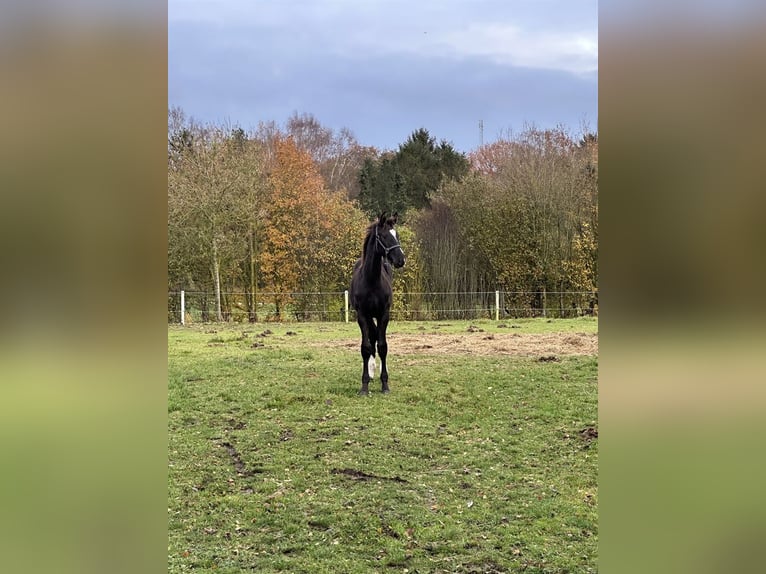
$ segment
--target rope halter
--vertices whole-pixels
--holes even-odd
[[[389,253],[393,250],[397,248],[401,250],[403,257],[404,253],[398,240],[398,237],[396,240],[396,244],[392,246],[388,247],[384,245],[378,234],[378,230],[376,226],[375,235],[377,244],[383,249],[385,258],[388,258]]]

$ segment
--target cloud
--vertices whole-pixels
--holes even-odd
[[[212,0],[169,0],[170,26],[186,23],[197,23],[208,27],[210,36],[202,41],[229,41],[232,36],[247,37],[254,47],[290,52],[324,52],[334,56],[407,54],[414,58],[449,57],[457,59],[482,58],[500,65],[563,71],[576,74],[594,74],[598,68],[597,21],[594,2],[584,8],[579,2],[575,10],[566,2],[510,2],[494,0],[476,0],[469,2],[450,0],[412,2],[408,0],[364,1],[351,0],[301,1],[279,2],[263,0],[243,2],[232,1],[220,5]]]
[[[435,137],[451,140],[462,150],[472,149],[479,141],[478,120],[484,120],[486,142],[506,128],[520,129],[527,122],[542,128],[562,123],[575,129],[582,121],[597,122],[597,56],[596,13],[565,2],[508,2],[504,0],[372,1],[326,0],[318,3],[310,0],[230,2],[219,5],[209,0],[169,0],[168,82],[169,100],[200,120],[232,120],[248,128],[263,120],[284,121],[293,111],[314,113],[325,126],[351,128],[363,144],[392,148],[419,127],[427,127]]]
[[[480,24],[469,26],[466,30],[453,31],[444,35],[441,41],[454,50],[456,55],[485,57],[496,63],[519,67],[558,70],[575,73],[589,73],[596,72],[598,68],[598,42],[594,34],[583,32],[558,32],[525,30],[510,24]]]
[[[598,40],[595,32],[525,29],[516,24],[502,23],[479,23],[466,26],[399,36],[400,41],[384,43],[378,38],[359,34],[352,45],[342,47],[339,52],[358,52],[386,54],[407,54],[413,58],[452,58],[457,60],[482,59],[502,66],[554,70],[577,74],[595,74],[598,69]]]

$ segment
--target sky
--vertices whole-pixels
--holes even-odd
[[[295,112],[312,114],[322,125],[337,130],[348,127],[361,144],[396,150],[415,129],[426,128],[437,141],[445,140],[465,153],[510,133],[517,134],[529,126],[545,129],[562,125],[575,135],[598,128],[598,6],[593,0],[168,0],[168,105],[178,107],[199,122],[226,123],[254,130],[261,121],[283,124]]]

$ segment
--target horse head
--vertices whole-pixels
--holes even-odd
[[[398,218],[398,212],[388,218],[384,212],[380,214],[375,230],[377,250],[378,248],[387,260],[396,268],[404,267],[405,259],[395,228]]]

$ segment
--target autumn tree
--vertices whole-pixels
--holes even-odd
[[[488,263],[501,288],[519,294],[511,297],[510,306],[549,307],[548,294],[555,291],[559,310],[563,314],[567,305],[564,295],[566,291],[583,289],[597,281],[595,253],[597,222],[597,181],[594,176],[594,149],[584,150],[563,129],[541,130],[530,128],[518,136],[472,154],[472,163],[483,168],[465,181],[444,186],[443,195],[465,239],[481,254],[480,259]]]
[[[585,292],[590,291],[594,293],[590,302],[591,306],[595,301],[598,288],[598,231],[599,227],[598,214],[598,135],[594,133],[586,133],[578,144],[579,163],[581,167],[578,175],[584,190],[587,212],[573,243],[571,259],[567,264],[572,289]]]
[[[418,318],[417,314],[423,306],[424,278],[424,263],[417,235],[409,225],[401,224],[397,226],[397,235],[406,259],[406,263],[404,267],[395,270],[393,283],[394,297],[392,308],[393,312],[403,313],[405,318],[410,319]]]
[[[361,212],[348,202],[341,193],[326,190],[321,176],[310,155],[299,149],[291,138],[285,138],[276,142],[275,162],[271,168],[267,223],[264,235],[262,266],[264,275],[275,292],[276,315],[281,316],[290,293],[300,291],[340,290],[350,276],[358,247],[353,240],[358,229],[363,229],[365,220]]]
[[[482,175],[490,176],[498,173],[511,155],[515,146],[515,142],[505,139],[501,139],[494,142],[483,145],[469,153],[468,158],[471,168],[473,171]]]
[[[583,292],[594,292],[597,288],[597,240],[594,230],[588,222],[583,222],[581,228],[573,240],[570,254],[563,264],[569,286],[575,290]]]
[[[170,267],[176,282],[194,288],[197,284],[206,291],[210,280],[214,293],[215,319],[224,319],[223,285],[227,280],[232,285],[251,244],[251,234],[260,224],[258,206],[262,203],[265,189],[265,179],[260,149],[246,137],[243,131],[215,126],[198,126],[192,122],[182,123],[177,117],[169,119],[169,128],[174,127],[169,136],[168,205],[168,240]]]
[[[317,167],[327,190],[342,192],[351,200],[359,195],[358,173],[366,159],[378,156],[375,148],[360,145],[353,133],[346,126],[336,130],[322,125],[313,114],[295,112],[287,121],[284,130],[286,136],[292,139],[297,148],[309,154]]]
[[[488,290],[487,271],[483,257],[485,252],[474,248],[471,235],[464,233],[450,206],[441,194],[433,199],[430,208],[419,211],[412,218],[411,223],[417,234],[423,269],[423,290],[433,292],[432,304],[438,309],[461,309],[461,293],[484,291]],[[452,182],[446,185],[460,186],[463,190],[468,184]]]
[[[461,239],[460,247],[468,252],[472,261],[478,264],[487,282],[509,291],[529,290],[534,281],[533,272],[535,257],[529,214],[529,207],[523,197],[512,197],[498,183],[478,174],[473,174],[460,183],[454,182],[444,186],[443,195],[450,216],[455,221],[450,232]],[[438,252],[445,257],[443,249]]]

